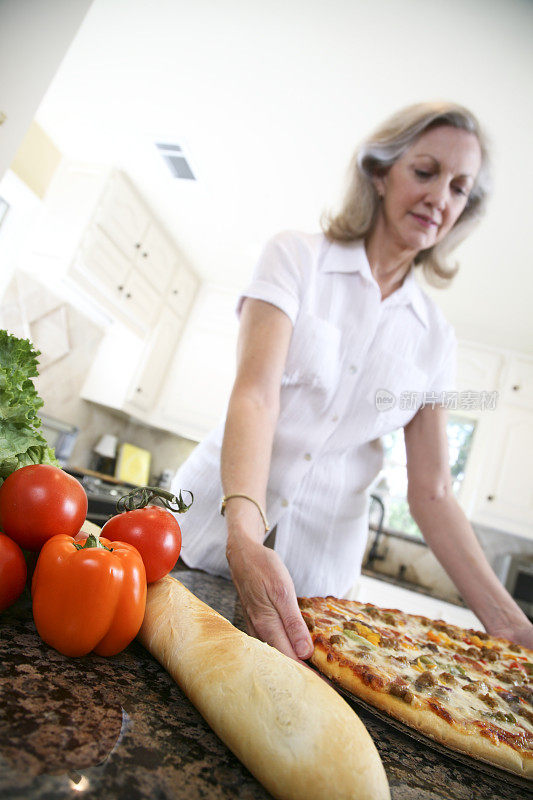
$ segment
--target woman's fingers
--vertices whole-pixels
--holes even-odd
[[[297,660],[308,658],[313,650],[312,640],[299,609],[293,583],[288,571],[279,557],[273,550],[266,548],[261,544],[248,542],[244,547],[233,549],[232,556],[229,561],[233,579],[239,594],[249,634],[261,639],[290,657]]]
[[[276,610],[283,625],[285,634],[290,643],[291,647],[299,659],[305,659],[310,657],[313,651],[313,643],[307,627],[301,614],[292,582],[293,581],[275,584],[270,588],[269,597],[273,606]]]

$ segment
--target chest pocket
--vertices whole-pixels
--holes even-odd
[[[329,395],[337,386],[340,368],[340,347],[341,337],[339,329],[327,320],[302,312],[297,319],[292,336],[282,381],[282,386],[305,385],[325,393]]]
[[[413,418],[422,402],[424,393],[427,392],[429,379],[427,373],[408,360],[388,350],[380,350],[372,355],[372,368],[368,370],[369,384],[366,388],[365,399],[373,409],[375,424],[373,432],[378,437],[404,426]]]

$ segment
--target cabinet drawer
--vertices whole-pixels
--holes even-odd
[[[186,316],[193,301],[197,286],[197,280],[194,274],[182,265],[177,265],[169,287],[167,300],[175,313],[182,317]]]

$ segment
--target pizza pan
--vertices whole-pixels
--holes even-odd
[[[400,721],[368,703],[338,684],[333,680],[327,678],[308,662],[309,666],[331,685],[335,690],[353,704],[363,709],[389,726],[394,728],[415,741],[424,744],[433,750],[466,766],[477,769],[485,775],[501,781],[511,782],[516,785],[533,792],[533,782],[510,771],[482,760],[476,759],[462,752],[446,746],[436,741],[430,737]]]

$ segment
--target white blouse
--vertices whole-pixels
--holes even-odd
[[[381,436],[407,424],[419,409],[425,392],[439,394],[453,387],[456,341],[451,327],[433,301],[420,288],[411,269],[400,288],[382,302],[379,287],[371,272],[363,243],[330,243],[323,234],[280,233],[267,243],[251,282],[239,301],[239,310],[245,296],[260,299],[275,305],[288,315],[294,326],[281,386],[281,410],[274,437],[267,493],[267,517],[271,526],[276,526],[275,548],[290,572],[298,595],[345,595],[358,578],[367,537],[368,487],[382,466]],[[177,473],[172,485],[173,490],[190,489],[195,497],[192,508],[179,520],[183,535],[182,557],[189,566],[230,577],[225,555],[226,533],[221,508],[220,452],[223,434],[223,422],[198,446]],[[400,402],[401,393],[408,393],[411,402]]]

